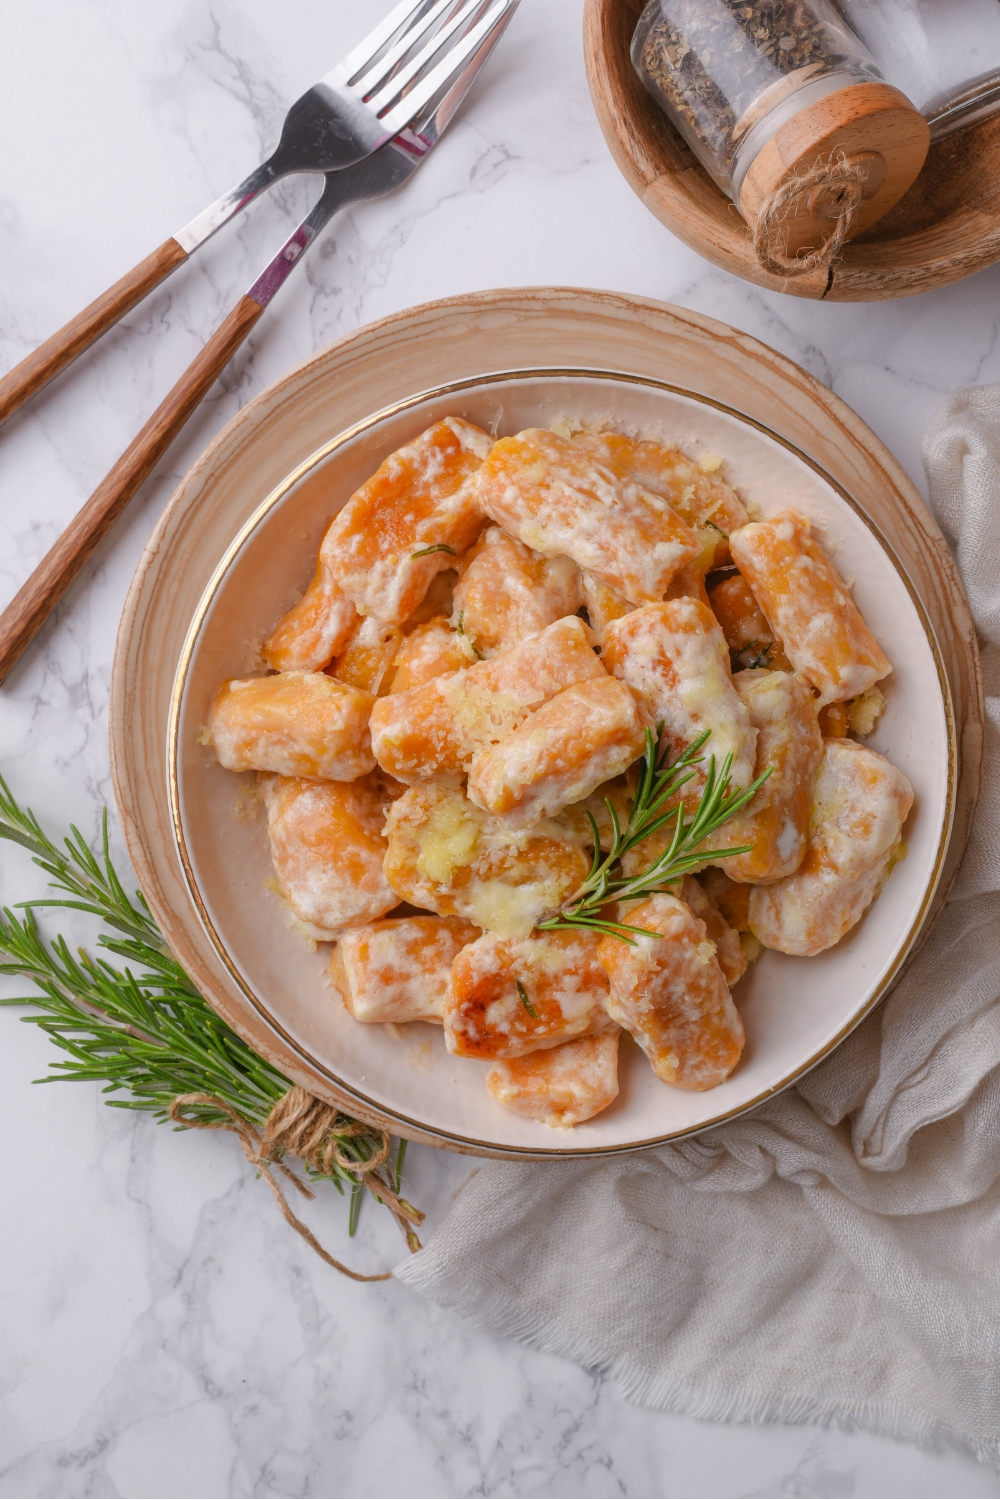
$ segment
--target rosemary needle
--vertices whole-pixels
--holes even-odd
[[[529,998],[525,987],[520,980],[516,980],[515,982],[518,995],[521,1003],[528,1016],[534,1019],[538,1019],[537,1013],[532,1004]]]
[[[468,641],[471,648],[479,660],[484,660],[483,655],[470,635],[467,634],[464,627],[464,609],[460,609],[458,614],[456,626],[456,634]]]
[[[443,552],[453,556],[457,555],[454,548],[447,544],[441,543],[430,545],[410,555],[412,561],[413,560],[436,553]]]
[[[582,928],[613,935],[634,946],[634,935],[656,936],[655,932],[602,916],[605,907],[615,903],[639,900],[676,884],[684,875],[712,859],[749,852],[754,845],[744,845],[725,850],[706,850],[698,847],[750,801],[774,769],[769,765],[744,791],[730,792],[732,755],[728,753],[719,772],[713,755],[709,758],[704,787],[692,818],[685,817],[683,801],[664,812],[664,807],[696,773],[694,767],[705,759],[699,752],[711,734],[707,729],[671,762],[660,723],[655,740],[652,731],[647,729],[643,765],[625,829],[611,800],[607,798],[613,833],[610,851],[602,858],[599,830],[592,814],[587,812],[594,840],[594,855],[590,874],[557,914],[537,925],[542,930]],[[641,874],[626,879],[621,872],[621,859],[650,835],[673,820],[675,829],[667,847]]]

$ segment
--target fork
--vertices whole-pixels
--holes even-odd
[[[214,334],[0,616],[0,678],[2,682],[108,530],[173,441],[314,238],[337,211],[349,203],[382,196],[406,182],[441,137],[516,9],[519,0],[494,0],[487,11],[433,70],[432,107],[369,157],[348,168],[328,173],[321,198]],[[486,0],[476,0],[481,11]]]
[[[298,172],[329,172],[353,166],[398,134],[432,101],[442,84],[433,58],[449,43],[452,69],[475,52],[479,40],[460,31],[482,6],[484,0],[402,0],[336,67],[296,101],[286,115],[276,151],[239,184],[221,196],[0,379],[0,424],[119,320],[224,225],[281,177]],[[407,55],[423,40],[413,57]]]

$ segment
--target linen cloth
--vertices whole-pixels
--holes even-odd
[[[1000,386],[990,385],[957,396],[934,418],[923,446],[931,505],[957,557],[983,647],[988,719],[983,793],[970,846],[948,904],[916,960],[887,999],[830,1058],[797,1085],[745,1117],[680,1144],[601,1162],[483,1165],[463,1190],[428,1247],[395,1271],[398,1278],[504,1335],[612,1372],[626,1395],[644,1404],[713,1419],[835,1423],[928,1443],[947,1439],[986,1460],[1000,1460]]]

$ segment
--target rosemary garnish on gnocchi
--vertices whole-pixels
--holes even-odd
[[[456,556],[455,549],[446,543],[436,543],[423,548],[411,554],[410,553],[411,561],[437,553],[445,553],[453,557]]]
[[[705,850],[699,847],[748,803],[772,773],[770,764],[744,791],[730,792],[732,752],[725,757],[721,772],[717,772],[714,754],[709,758],[704,787],[693,817],[686,818],[683,799],[668,807],[696,773],[694,767],[705,759],[699,752],[712,733],[706,729],[672,762],[661,722],[656,739],[647,727],[643,767],[626,825],[623,829],[613,801],[606,799],[613,832],[610,851],[602,858],[600,833],[592,812],[586,811],[594,839],[593,866],[586,881],[556,916],[537,924],[543,931],[574,926],[610,934],[634,945],[634,934],[657,938],[657,933],[600,916],[609,904],[640,900],[676,886],[685,875],[715,859],[751,853],[754,844],[738,845],[725,850]],[[673,819],[675,827],[669,844],[640,875],[629,878],[621,875],[621,860],[627,853]]]
[[[538,1020],[538,1015],[529,998],[526,988],[520,980],[516,980],[515,985],[519,999],[527,1015],[533,1020]]]

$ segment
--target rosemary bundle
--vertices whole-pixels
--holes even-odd
[[[141,892],[129,898],[111,860],[105,809],[100,855],[94,854],[75,825],[59,848],[28,809],[23,811],[0,776],[0,837],[23,846],[49,878],[56,894],[0,911],[0,973],[30,980],[34,994],[0,1000],[0,1005],[27,1007],[26,1022],[39,1026],[65,1055],[40,1082],[61,1080],[100,1082],[111,1106],[147,1111],[182,1128],[227,1129],[237,1134],[249,1161],[268,1182],[288,1223],[330,1264],[357,1280],[384,1279],[359,1275],[333,1260],[292,1212],[275,1173],[280,1172],[309,1197],[313,1194],[281,1161],[284,1154],[299,1156],[312,1182],[326,1179],[349,1198],[348,1233],[354,1235],[365,1190],[389,1208],[413,1250],[420,1247],[414,1231],[424,1216],[399,1195],[405,1143],[399,1142],[393,1169],[387,1166],[390,1142],[387,1134],[350,1118],[296,1086],[245,1044],[206,1002],[167,947]],[[613,835],[609,852],[603,856],[597,822],[588,811],[594,842],[593,866],[586,880],[561,910],[538,927],[587,928],[634,943],[634,935],[658,935],[603,916],[604,907],[671,888],[687,872],[713,858],[746,852],[751,846],[705,852],[701,845],[750,800],[770,773],[770,766],[744,792],[730,793],[731,755],[718,773],[712,756],[695,813],[687,818],[683,801],[668,807],[696,772],[707,731],[672,761],[664,744],[662,724],[656,737],[647,729],[642,769],[626,826],[608,799]],[[81,911],[99,919],[110,931],[99,934],[98,947],[125,963],[123,967],[81,949],[74,953],[62,935],[46,942],[34,917],[39,907]],[[640,875],[627,878],[621,872],[621,858],[673,818],[675,827],[668,846]],[[525,988],[518,982],[518,995],[529,1017],[536,1014]]]
[[[1,1005],[29,1008],[24,1020],[43,1029],[65,1055],[40,1082],[70,1080],[102,1083],[111,1106],[148,1111],[158,1120],[174,1119],[180,1127],[235,1129],[253,1161],[247,1142],[259,1145],[270,1116],[295,1086],[244,1043],[205,1001],[166,946],[141,892],[130,900],[110,859],[106,809],[100,856],[95,856],[75,826],[61,848],[51,841],[30,811],[21,809],[0,776],[0,836],[26,848],[60,894],[16,904],[23,917],[5,907],[0,915],[0,973],[26,979],[36,987],[31,995],[0,1000]],[[366,1189],[389,1206],[415,1249],[413,1227],[423,1217],[398,1195],[406,1142],[399,1142],[393,1171],[381,1170],[390,1144],[383,1133],[311,1100],[324,1111],[322,1153],[303,1154],[311,1181],[326,1179],[349,1197],[348,1228],[353,1236]],[[53,907],[88,912],[112,931],[100,934],[97,946],[124,962],[124,968],[79,949],[75,954],[61,935],[47,943],[38,930],[34,910]],[[275,1184],[270,1166],[283,1170],[301,1189],[302,1183],[282,1166],[280,1141],[274,1154],[254,1160],[280,1199],[286,1219],[302,1232]],[[333,1262],[306,1231],[305,1236],[326,1260]]]

